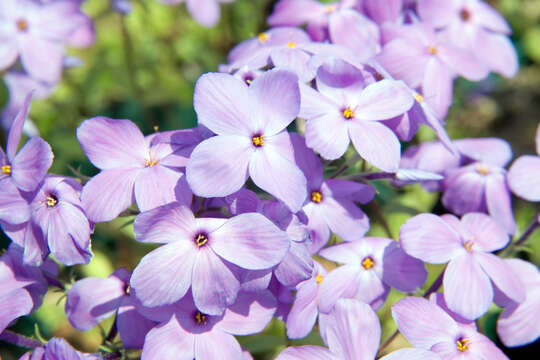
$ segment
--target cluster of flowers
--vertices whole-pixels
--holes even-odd
[[[517,70],[516,54],[507,36],[510,30],[504,19],[485,2],[474,0],[451,1],[347,0],[325,5],[313,0],[281,0],[268,20],[273,28],[234,47],[220,73],[203,74],[195,86],[194,105],[199,124],[196,128],[143,135],[132,121],[97,117],[83,121],[76,135],[87,158],[101,171],[82,185],[73,179],[47,173],[54,159],[49,144],[35,136],[17,153],[18,145],[31,98],[29,94],[10,128],[6,151],[0,153],[0,224],[13,243],[0,260],[0,333],[16,319],[36,309],[48,284],[63,286],[55,280],[56,268],[47,255],[66,265],[85,264],[92,258],[90,239],[94,224],[120,217],[135,202],[139,211],[133,226],[136,241],[162,244],[142,258],[133,272],[120,268],[107,278],[86,278],[74,283],[67,293],[66,312],[72,325],[83,332],[116,313],[115,326],[125,348],[142,348],[142,359],[250,359],[234,337],[260,333],[274,317],[285,322],[289,339],[306,337],[316,324],[327,347],[307,346],[286,348],[277,359],[373,359],[387,349],[379,348],[381,329],[376,312],[385,302],[391,289],[412,294],[426,283],[425,263],[448,265],[424,297],[406,297],[391,307],[398,328],[414,347],[387,354],[383,359],[507,358],[487,337],[479,333],[474,321],[486,313],[493,302],[505,308],[496,325],[499,336],[506,346],[525,345],[540,336],[539,322],[530,321],[540,310],[540,274],[535,266],[522,260],[501,258],[493,253],[506,247],[515,231],[510,191],[530,201],[540,201],[540,157],[528,155],[516,160],[508,172],[504,168],[513,156],[507,143],[499,139],[449,139],[442,123],[452,99],[452,82],[458,76],[481,81],[491,70],[511,77]],[[443,191],[442,202],[452,215],[419,214],[408,220],[400,229],[399,240],[363,236],[369,231],[369,219],[358,205],[372,202],[376,192],[368,180],[390,178],[397,185],[420,181],[429,191]],[[355,155],[382,171],[360,174],[361,182],[340,177],[340,170],[326,178],[324,164],[344,157],[352,140]],[[62,353],[65,359],[94,359],[100,355],[79,354],[58,338],[24,356],[36,360]],[[408,148],[402,155],[400,141],[410,141],[422,123],[432,128],[440,141]],[[33,34],[31,17],[23,28],[16,14],[14,50]],[[42,21],[56,15],[64,1],[53,1],[41,6],[27,2],[47,15],[35,15]],[[329,272],[312,257],[316,255],[341,265]],[[31,65],[22,46],[20,51],[23,67],[31,74]],[[344,241],[328,247],[331,232]],[[62,46],[69,39],[57,36],[53,45]],[[198,1],[215,9],[216,1]],[[195,1],[186,1],[193,10]]]

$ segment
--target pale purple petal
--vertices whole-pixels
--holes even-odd
[[[441,218],[431,214],[420,214],[408,220],[400,229],[400,245],[407,254],[427,262],[436,264],[438,263],[442,264],[447,262],[454,257],[465,251],[461,245],[460,236],[448,225]]]
[[[140,169],[109,169],[103,171],[95,176],[85,185],[81,194],[81,200],[84,209],[89,220],[93,222],[98,222],[109,221],[115,218],[132,204],[134,184],[139,173]]]
[[[508,184],[513,193],[522,198],[531,201],[540,201],[540,156],[525,155],[518,158],[512,165],[508,173]]]
[[[319,299],[319,308],[321,312],[328,313],[331,311],[338,299],[343,298],[351,298],[356,295],[359,285],[358,274],[359,270],[357,266],[345,265],[335,269],[325,276],[320,286]]]
[[[339,114],[339,104],[335,102],[330,98],[326,96],[320,92],[314,89],[310,86],[301,83],[299,86],[301,97],[301,103],[300,112],[298,116],[303,118],[308,119],[321,116],[333,112]]]
[[[217,326],[224,331],[234,335],[247,335],[259,333],[265,328],[272,319],[276,309],[277,303],[275,297],[267,290],[259,293],[240,292],[235,303],[226,310],[222,319]]]
[[[472,239],[463,239],[466,240],[470,240],[474,242],[473,248],[472,249],[477,251],[492,252],[504,248],[510,239],[504,228],[486,214],[480,213],[469,213],[462,217],[461,223],[463,227],[472,237]]]
[[[374,56],[380,50],[379,41],[379,29],[377,25],[362,14],[351,9],[342,9],[329,17],[329,35],[333,43],[346,47],[354,51],[356,56],[363,60],[367,60]]]
[[[333,197],[336,198],[343,198],[363,204],[367,204],[374,198],[375,194],[375,189],[370,185],[365,184],[352,181],[343,180],[339,179],[327,179],[325,182]]]
[[[310,118],[306,123],[306,131],[305,133],[307,146],[313,149],[319,153],[326,159],[331,160],[337,159],[343,155],[347,149],[350,143],[347,124],[344,120],[343,116],[337,111]]]
[[[506,77],[514,77],[519,70],[519,59],[515,48],[511,41],[507,36],[500,34],[496,34],[481,29],[477,31],[475,45],[475,53],[491,70],[501,74]]]
[[[134,234],[137,241],[159,243],[166,243],[180,241],[184,241],[188,242],[193,240],[192,236],[196,230],[196,221],[190,209],[177,203],[172,203],[140,214],[135,218],[134,225]]]
[[[183,173],[164,166],[157,165],[142,170],[137,177],[134,188],[137,205],[140,211],[145,211],[167,204],[176,200],[176,190],[180,183],[180,179],[185,175]]]
[[[511,195],[506,182],[506,177],[502,174],[494,174],[486,178],[486,199],[488,212],[493,219],[501,224],[509,234],[515,234],[516,226],[513,213]]]
[[[34,305],[30,294],[24,289],[17,289],[13,291],[4,293],[5,292],[0,293],[0,334],[14,320],[21,316],[30,314]]]
[[[364,0],[363,5],[367,13],[372,19],[378,23],[382,23],[386,21],[395,22],[400,18],[403,4],[403,0],[389,0],[385,1],[375,0]]]
[[[20,58],[25,70],[33,77],[49,83],[56,83],[60,80],[63,65],[64,47],[60,42],[52,41],[35,37],[28,37],[20,44],[21,48]],[[47,58],[42,55],[47,53]]]
[[[27,94],[22,106],[15,117],[11,125],[8,135],[6,150],[6,154],[9,161],[13,161],[17,152],[17,150],[25,121],[27,118],[30,105],[32,98],[33,92]]]
[[[391,242],[385,249],[384,251],[382,280],[388,285],[402,292],[414,292],[424,284],[427,278],[427,272],[423,262],[406,254],[397,244],[397,242]]]
[[[359,266],[362,260],[358,255],[363,247],[368,242],[362,241],[352,241],[350,242],[343,242],[326,248],[321,250],[318,254],[323,257],[331,261],[340,263],[345,264]]]
[[[212,27],[216,25],[219,21],[220,15],[220,10],[219,3],[214,0],[186,0],[186,5],[189,12],[194,19],[200,24],[207,27]]]
[[[172,316],[170,320],[150,330],[145,339],[143,350],[141,356],[141,360],[152,360],[158,358],[164,360],[193,360],[195,356],[195,335],[187,332],[180,326],[175,316]]]
[[[445,188],[442,199],[443,205],[454,213],[459,215],[463,215],[470,212],[485,211],[485,177],[477,172],[473,171],[469,168],[464,167],[447,173],[443,184]]]
[[[461,1],[446,1],[442,2],[437,0],[419,0],[417,4],[417,8],[419,16],[422,20],[427,22],[437,28],[445,27],[450,24],[451,20],[456,16],[456,12],[459,10],[458,7]]]
[[[195,337],[195,359],[207,360],[214,360],[243,359],[242,350],[237,340],[231,335],[222,331],[213,331],[200,334]]]
[[[195,85],[194,96],[194,106],[197,113],[199,123],[205,126],[215,133],[221,135],[240,135],[238,134],[250,135],[251,130],[256,131],[249,122],[251,111],[250,98],[247,85],[242,81],[231,75],[218,73],[208,73],[201,76]]]
[[[151,307],[173,303],[183,297],[190,287],[192,280],[192,273],[197,255],[194,244],[186,241],[177,241],[162,246],[154,250],[143,257],[133,272],[130,282],[131,286],[135,289],[137,296],[143,305]]]
[[[455,140],[454,143],[459,152],[469,158],[477,161],[500,167],[505,167],[506,165],[513,157],[512,150],[508,142],[502,139],[496,138],[470,138],[468,139],[463,139]]]
[[[310,253],[305,243],[303,242],[290,241],[290,245],[289,250],[283,259],[275,269],[274,273],[277,279],[284,285],[290,287],[294,287],[311,276],[313,268],[313,261]]]
[[[205,197],[219,197],[229,195],[239,190],[244,184],[248,176],[248,165],[250,160],[254,154],[254,148],[249,138],[233,135],[213,137],[204,141],[197,146],[194,150],[187,165],[186,172],[187,181],[195,194]]]
[[[50,145],[42,139],[38,137],[34,137],[29,140],[17,154],[11,163],[12,169],[11,177],[18,188],[24,191],[30,191],[34,190],[45,176],[53,161],[53,154]]]
[[[430,351],[422,349],[412,348],[402,348],[391,353],[379,359],[382,360],[441,360],[441,357],[437,353]]]
[[[446,116],[448,109],[452,102],[453,79],[449,69],[436,58],[432,58],[427,62],[424,75],[422,82],[422,94],[425,100],[432,108],[438,117],[443,118]]]
[[[209,243],[213,250],[220,256],[226,260],[239,266],[246,269],[255,270],[267,269],[277,264],[282,260],[289,248],[289,241],[285,232],[282,231],[263,215],[256,213],[245,213],[231,218],[215,231],[209,234],[210,241]]]
[[[272,26],[299,26],[322,14],[324,14],[325,10],[324,6],[316,1],[310,0],[296,0],[292,1],[288,0],[282,0],[276,4],[272,13],[267,20],[268,24]]]
[[[101,169],[123,168],[136,167],[144,167],[145,161],[149,155],[149,151],[142,133],[134,123],[128,120],[119,120],[102,117],[96,117],[85,121],[77,128],[77,137],[85,154],[94,165]]]
[[[446,268],[443,280],[444,292],[444,298],[449,308],[453,311],[467,319],[475,319],[486,313],[493,300],[493,291],[490,280],[482,268],[472,255],[464,254],[453,259]]]
[[[470,52],[461,48],[446,44],[438,48],[437,49],[437,54],[440,59],[443,62],[454,71],[470,81],[479,81],[483,79],[488,75],[489,71],[488,67],[481,62],[476,56]],[[496,56],[498,55],[492,54]]]
[[[358,99],[356,100],[355,119],[364,120],[382,120],[391,118],[402,114],[409,110],[414,105],[414,99],[408,87],[401,81],[397,81],[385,79],[367,86],[361,93]]]
[[[495,9],[487,3],[483,1],[476,1],[472,3],[473,7],[475,16],[478,23],[495,32],[499,32],[507,34],[511,34],[511,29],[503,16]]]
[[[145,342],[145,337],[150,330],[157,324],[140,314],[134,304],[133,297],[124,297],[118,310],[116,323],[123,347],[142,349]]]
[[[49,251],[46,239],[45,238],[43,232],[39,226],[32,221],[29,221],[26,226],[26,230],[24,232],[24,250],[23,263],[30,265],[40,265],[45,257],[49,254]]]
[[[319,285],[313,280],[309,280],[299,285],[294,302],[288,316],[286,321],[287,335],[289,338],[294,339],[302,338],[306,336],[310,333],[314,326],[318,315],[318,309],[317,298]]]
[[[397,38],[385,45],[381,53],[377,55],[377,59],[381,64],[394,78],[405,81],[411,88],[415,88],[421,85],[423,80],[427,64],[429,57],[425,55],[425,49],[421,46],[401,38]]]
[[[29,218],[31,209],[27,200],[22,195],[9,177],[0,180],[0,187],[3,189],[0,192],[0,220],[12,225],[20,224],[26,222]]]
[[[193,266],[192,285],[192,289],[194,301],[196,306],[201,312],[211,315],[217,315],[222,314],[227,307],[235,302],[237,294],[240,289],[240,282],[227,264],[208,247],[199,249],[198,254],[190,255],[197,258]]]
[[[335,199],[331,197],[327,197],[319,204],[314,205],[316,206],[320,206],[323,215],[326,219],[328,225],[332,231],[346,241],[352,241],[364,235],[369,228],[369,219],[365,213],[355,204],[352,201],[343,199]]]
[[[392,315],[397,324],[399,330],[413,346],[425,349],[429,349],[435,344],[449,341],[454,342],[455,337],[459,331],[456,322],[440,308],[436,305],[423,298],[417,297],[408,297],[396,303],[392,308]]]
[[[306,346],[293,347],[289,347],[282,351],[275,360],[304,360],[308,359],[313,360],[338,360],[339,358],[334,355],[327,349],[319,346],[305,345]]]
[[[388,295],[389,290],[389,286],[383,283],[383,282],[379,276],[375,271],[375,269],[371,270],[364,270],[363,268],[359,268],[358,275],[358,288],[355,298],[372,306],[375,311],[382,306]]]

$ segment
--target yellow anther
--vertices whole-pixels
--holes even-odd
[[[6,175],[10,175],[11,173],[11,165],[5,165],[1,167],[1,170],[2,174]]]
[[[347,107],[342,113],[343,115],[346,119],[350,119],[356,116],[353,110],[349,107]]]
[[[369,257],[364,258],[361,264],[365,270],[369,270],[370,269],[375,265],[374,261],[371,257],[367,256]]]
[[[19,31],[26,31],[28,28],[28,22],[24,19],[20,19],[16,21],[16,25]]]
[[[156,165],[159,164],[160,160],[152,159],[153,160],[147,159],[146,159],[145,163],[145,167],[151,167]]]
[[[269,35],[268,34],[263,32],[258,35],[258,39],[259,43],[263,44],[269,39]]]
[[[57,202],[58,202],[56,198],[52,195],[50,195],[46,197],[46,203],[47,207],[52,207],[56,206]]]
[[[296,43],[291,41],[287,43],[287,47],[292,48],[296,48]]]
[[[428,47],[428,52],[434,55],[437,55],[438,51],[435,47],[431,46]]]
[[[257,135],[252,137],[252,142],[255,147],[262,147],[264,144],[264,135]]]
[[[322,200],[322,193],[318,191],[313,191],[311,194],[311,201],[315,203],[320,203]]]
[[[460,352],[463,352],[469,349],[469,344],[470,340],[466,338],[464,338],[456,341],[456,343],[457,347]]]
[[[477,164],[475,167],[477,172],[480,174],[485,176],[486,175],[490,174],[491,171],[490,170],[486,165],[482,164]]]
[[[200,234],[195,238],[195,242],[198,247],[200,247],[204,245],[208,242],[208,237],[204,234]]]
[[[318,274],[315,278],[317,284],[321,284],[322,280],[323,280],[323,276],[320,274]]]
[[[335,12],[337,10],[337,6],[335,5],[328,5],[325,12],[328,14]]]
[[[414,96],[415,100],[419,103],[421,103],[423,100],[424,99],[423,96],[418,93],[415,93]]]
[[[471,237],[470,240],[464,243],[463,246],[468,252],[471,252],[474,244],[474,237]]]
[[[197,311],[194,316],[195,320],[197,323],[198,324],[206,324],[207,322],[207,317],[206,315],[201,313],[202,312]]]

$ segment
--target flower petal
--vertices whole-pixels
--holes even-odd
[[[145,211],[167,204],[176,200],[176,190],[181,185],[180,180],[184,175],[183,173],[164,166],[157,165],[142,170],[136,179],[134,188],[137,205],[140,211]]]
[[[10,292],[0,294],[0,333],[4,331],[6,327],[10,325],[11,322],[21,316],[30,314],[34,306],[32,298],[26,289],[17,289]]]
[[[336,113],[330,113],[311,118],[306,123],[306,134],[305,132],[307,146],[313,149],[319,153],[326,159],[331,160],[337,159],[343,155],[347,149],[350,143],[347,124],[341,115],[336,110]]]
[[[212,27],[218,24],[220,17],[220,10],[219,3],[214,0],[187,0],[186,3],[187,8],[191,16],[200,24],[206,27]]]
[[[23,198],[22,194],[9,177],[7,177],[0,180],[0,186],[2,190],[0,193],[0,221],[2,221],[12,225],[21,224],[27,221],[30,217],[31,209],[27,200]]]
[[[477,261],[493,283],[501,292],[509,298],[518,303],[520,303],[524,301],[526,297],[525,286],[518,276],[508,264],[495,255],[478,252],[475,252],[473,255],[476,261]]]
[[[482,213],[469,213],[461,218],[461,223],[466,232],[473,237],[474,244],[472,249],[485,252],[492,252],[504,248],[509,241],[509,237],[504,228],[487,215]]]
[[[336,302],[341,298],[351,298],[355,296],[359,286],[358,275],[359,271],[358,267],[347,265],[336,268],[324,277],[319,290],[319,308],[321,312],[328,313],[332,310]]]
[[[414,292],[424,284],[427,278],[427,272],[423,262],[406,254],[397,244],[396,242],[392,242],[384,249],[383,262],[383,269],[382,280],[388,285],[402,292]]]
[[[6,152],[7,157],[10,162],[14,159],[16,154],[25,121],[27,118],[30,105],[32,98],[33,92],[29,92],[31,93],[27,94],[23,104],[13,121],[10,128],[7,141]]]
[[[180,326],[175,316],[172,316],[168,322],[163,323],[149,331],[146,336],[144,345],[141,356],[141,360],[152,360],[158,358],[164,360],[193,360],[195,357],[195,335],[187,332]]]
[[[226,310],[222,319],[219,323],[219,328],[230,334],[237,335],[247,335],[259,333],[265,328],[272,319],[277,306],[276,300],[269,290],[258,293],[240,292],[235,303]]]
[[[50,145],[42,139],[38,137],[31,138],[17,154],[12,162],[12,172],[11,176],[17,187],[24,191],[33,191],[43,179],[51,166],[53,161],[53,154]]]
[[[490,69],[506,77],[510,78],[515,76],[519,70],[519,59],[515,48],[510,39],[506,36],[501,34],[497,34],[481,29],[479,29],[476,34],[475,49],[475,55],[479,57]]]
[[[303,346],[293,347],[289,347],[282,351],[275,360],[303,360],[307,359],[314,360],[338,360],[339,358],[333,355],[330,351],[325,348],[319,346],[309,345],[305,345]]]
[[[351,201],[343,199],[338,200],[331,197],[326,197],[321,204],[318,204],[321,208],[323,215],[326,219],[328,225],[332,231],[346,241],[353,241],[363,236],[369,228],[369,219],[365,213],[355,204]]]
[[[507,176],[509,186],[513,193],[522,198],[531,201],[540,201],[540,157],[536,156],[526,155],[518,158],[512,165]]]
[[[137,241],[159,243],[166,243],[178,241],[184,241],[189,242],[192,238],[193,234],[196,230],[196,221],[190,209],[175,202],[140,214],[135,218],[134,225],[134,234]]]
[[[361,120],[382,120],[389,119],[407,112],[414,105],[414,99],[409,89],[404,82],[386,79],[383,79],[367,86],[361,93],[356,103],[355,118]]]
[[[485,195],[486,199],[488,212],[492,218],[503,226],[509,234],[514,234],[516,230],[516,225],[513,214],[512,205],[511,194],[507,185],[505,174],[494,174],[486,178],[486,191]]]
[[[426,64],[424,76],[422,82],[422,94],[425,100],[431,107],[435,113],[440,119],[445,117],[452,102],[453,79],[450,71],[447,66],[435,58],[431,58]]]
[[[214,359],[218,360],[239,359],[243,359],[242,350],[237,340],[231,335],[222,331],[213,331],[199,334],[195,338],[195,359],[207,360]]]
[[[305,337],[310,333],[314,326],[318,315],[318,311],[317,298],[319,286],[315,280],[311,279],[299,285],[294,302],[286,320],[287,336],[292,339],[297,339]]]
[[[57,83],[60,79],[63,66],[64,48],[63,43],[33,36],[32,37],[28,37],[20,43],[21,49],[20,57],[24,68],[32,77],[49,83]],[[46,58],[42,55],[47,54]]]
[[[118,310],[117,317],[117,327],[123,346],[127,348],[134,348],[141,349],[145,343],[145,337],[157,324],[140,314],[134,304],[134,300],[132,296],[129,297],[124,297]]]

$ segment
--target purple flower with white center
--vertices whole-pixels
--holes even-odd
[[[94,222],[111,221],[135,201],[140,211],[145,211],[177,200],[185,204],[191,204],[192,195],[184,177],[182,169],[185,165],[185,157],[175,155],[176,145],[171,142],[172,133],[165,133],[162,138],[159,133],[145,137],[134,123],[128,120],[117,120],[104,117],[97,117],[83,121],[77,130],[77,137],[87,158],[102,171],[92,178],[83,188],[81,199],[88,218]]]
[[[325,335],[325,341],[328,345],[328,349],[322,347],[309,345],[298,347],[287,347],[275,360],[303,360],[307,359],[322,360],[374,360],[378,350],[381,333],[379,319],[370,306],[357,300],[347,299],[340,299],[331,313],[326,317],[324,329]],[[437,355],[423,349],[401,349],[396,352],[381,358],[381,360],[408,359],[440,360]]]
[[[200,311],[193,303],[190,294],[184,299],[170,307],[168,311],[154,312],[153,320],[160,320],[161,324],[157,326],[148,333],[141,356],[142,360],[160,359],[167,360],[187,360],[244,359],[245,355],[234,335],[248,335],[261,332],[271,320],[276,308],[276,301],[269,291],[258,294],[244,292],[240,293],[235,303],[226,309],[224,313],[218,316],[210,315]]]
[[[64,44],[71,42],[81,46],[81,39],[72,37],[77,31],[81,23],[89,23],[88,17],[81,12],[79,1],[55,1],[44,4],[36,1],[26,0],[4,0],[0,6],[0,36],[3,40],[0,46],[0,69],[5,69],[13,65],[19,56],[25,70],[34,78],[51,83],[59,82],[63,65],[63,58],[65,53]],[[46,54],[46,62],[42,54]]]
[[[212,27],[218,24],[220,17],[220,3],[229,3],[235,0],[158,0],[159,2],[167,4],[177,4],[185,2],[188,11],[193,18],[200,24],[206,27]]]
[[[234,303],[241,285],[238,276],[239,268],[247,270],[262,270],[271,268],[281,262],[290,246],[287,235],[261,214],[255,213],[242,214],[229,219],[202,218],[196,219],[189,209],[177,203],[173,203],[142,213],[136,217],[134,225],[135,236],[138,241],[166,244],[144,256],[134,271],[130,282],[142,304],[149,307],[173,303],[181,299],[191,287],[195,304],[199,310],[207,314],[216,315],[222,314],[226,307]]]
[[[422,21],[430,24],[438,29],[442,29],[453,43],[470,51],[491,69],[507,77],[515,76],[519,67],[517,53],[511,41],[508,37],[511,33],[511,29],[504,17],[487,3],[480,0],[462,0],[441,2],[436,0],[420,0],[417,7],[418,13]]]
[[[385,302],[391,287],[403,292],[413,292],[423,285],[427,277],[427,272],[422,262],[406,254],[392,239],[372,237],[367,237],[355,241],[343,243],[320,250],[320,256],[332,261],[345,264],[333,270],[323,279],[321,286],[320,309],[324,312],[329,312],[339,298],[356,298],[370,305],[375,309],[380,308]]]
[[[82,264],[87,264],[91,259],[90,224],[83,209],[79,196],[81,187],[74,179],[48,175],[44,180],[31,201],[32,217],[27,227],[24,246],[26,263],[40,263],[50,252],[60,262],[67,265]],[[42,234],[34,237],[30,236],[34,224],[38,226]]]
[[[497,334],[505,346],[510,347],[521,346],[535,341],[540,335],[540,322],[536,321],[540,315],[540,273],[538,269],[535,265],[519,259],[505,259],[504,261],[521,280],[525,286],[526,296],[525,300],[521,303],[517,303],[507,298],[502,301],[496,298],[497,305],[505,307],[497,322]]]
[[[194,103],[199,122],[218,135],[202,142],[194,149],[187,166],[187,180],[194,194],[205,197],[224,197],[241,189],[249,176],[257,186],[283,201],[295,213],[301,208],[307,195],[306,188],[306,179],[294,162],[294,152],[286,127],[297,117],[300,105],[300,98],[297,76],[287,71],[272,70],[256,78],[249,87],[245,83],[231,75],[218,73],[205,74],[198,81],[195,88]]]
[[[529,201],[540,202],[540,156],[525,155],[515,160],[508,172],[507,176],[508,184],[513,193],[520,197]],[[536,134],[536,151],[538,155],[540,155],[540,126],[539,124]]]
[[[491,252],[504,248],[509,243],[509,238],[504,228],[488,216],[481,213],[469,213],[462,217],[461,221],[453,215],[445,215],[441,217],[431,214],[421,214],[409,219],[400,229],[400,241],[402,249],[409,255],[433,264],[448,264],[445,270],[443,281],[445,301],[449,309],[467,319],[473,320],[483,315],[488,309],[492,302],[494,294],[494,289],[501,292],[514,301],[520,303],[525,299],[525,289],[519,278],[505,262]]]
[[[99,353],[91,354],[82,353],[72,348],[70,344],[66,342],[63,338],[51,338],[44,347],[35,348],[31,355],[29,352],[23,355],[19,360],[101,360],[102,358]]]
[[[369,220],[366,215],[354,202],[365,204],[372,200],[375,194],[374,188],[368,185],[339,179],[324,179],[322,163],[312,150],[306,147],[304,139],[299,134],[290,134],[295,153],[295,160],[297,164],[304,173],[308,182],[307,186],[308,196],[307,202],[302,209],[308,218],[308,227],[312,233],[312,243],[309,247],[312,253],[318,252],[327,242],[331,231],[347,241],[353,240],[364,235],[369,228]]]
[[[137,306],[140,306],[131,294],[126,293],[129,283],[130,273],[122,267],[107,278],[88,277],[74,283],[67,293],[65,308],[66,314],[71,324],[80,331],[87,331],[93,328],[100,322],[117,312],[116,326],[124,347],[131,348],[143,348],[145,335],[157,324],[139,313]]]
[[[399,140],[393,132],[379,121],[394,117],[404,113],[412,107],[414,100],[407,87],[403,82],[384,79],[366,86],[362,72],[350,65],[340,60],[334,60],[325,64],[318,69],[316,82],[318,91],[304,85],[300,86],[302,101],[300,117],[307,119],[305,136],[307,146],[318,152],[326,159],[333,160],[343,156],[351,140],[358,153],[363,158],[384,171],[394,172],[398,169],[401,150]]]
[[[33,137],[17,152],[24,124],[28,114],[32,93],[26,95],[24,104],[13,121],[9,130],[6,148],[6,153],[0,148],[0,184],[4,186],[15,187],[24,192],[30,192],[36,189],[45,176],[53,161],[53,155],[49,144],[39,137]],[[7,220],[2,214],[2,202],[0,202],[0,219],[10,223],[10,218],[18,216],[15,214],[6,214]]]
[[[439,307],[426,299],[417,297],[408,297],[401,300],[392,307],[392,315],[397,324],[399,330],[413,346],[435,352],[444,360],[473,359],[491,359],[496,360],[509,359],[489,339],[472,328],[461,326]]]
[[[302,29],[289,27],[284,27],[280,28],[273,28],[239,44],[231,50],[228,56],[228,64],[223,67],[229,71],[233,71],[242,68],[246,66],[250,69],[260,69],[272,64],[277,69],[290,71],[298,76],[300,80],[306,82],[312,80],[315,75],[315,70],[310,63],[311,55],[310,47],[311,41],[309,37]]]
[[[397,37],[386,43],[377,59],[386,70],[395,78],[404,81],[413,89],[421,88],[422,95],[427,103],[431,106],[439,117],[444,117],[451,103],[452,96],[453,79],[456,73],[472,81],[477,81],[486,77],[488,73],[487,67],[478,61],[473,54],[450,43],[440,34],[426,24],[418,23],[417,24],[400,26],[396,33]]]

